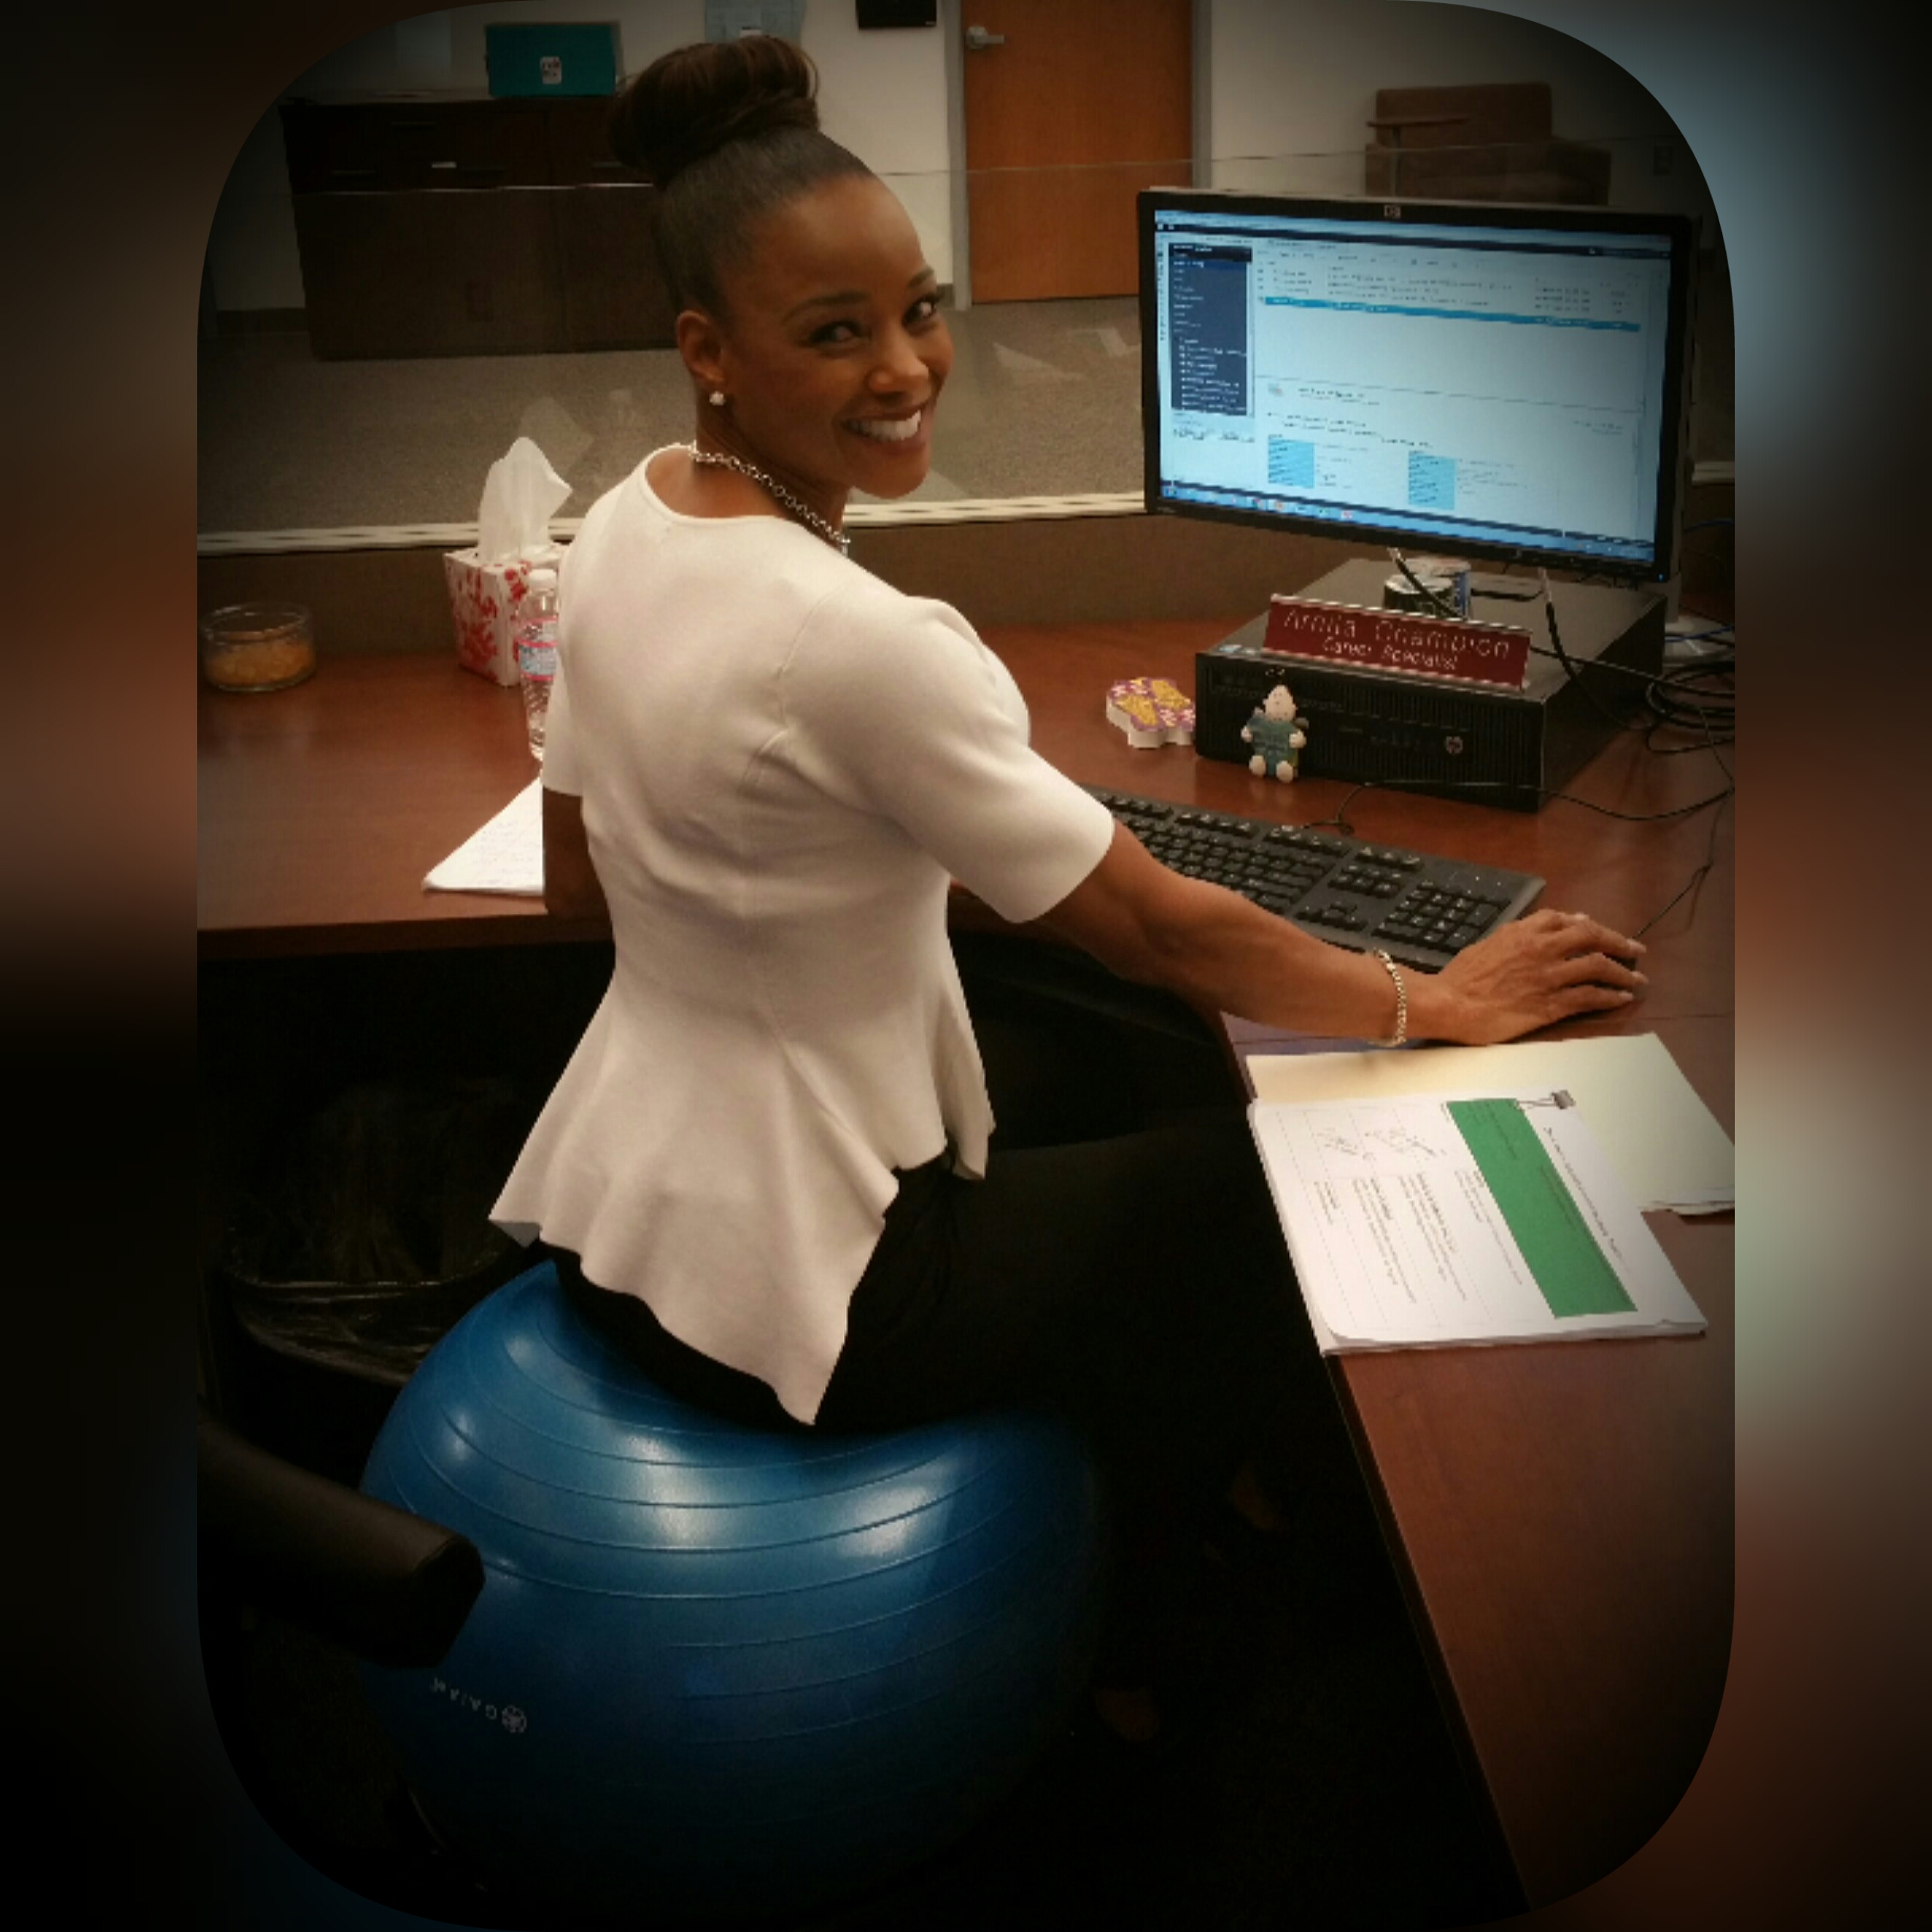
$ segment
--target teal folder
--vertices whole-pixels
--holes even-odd
[[[492,23],[485,26],[485,59],[490,95],[497,97],[534,97],[614,94],[623,74],[620,23],[610,21],[586,23]]]

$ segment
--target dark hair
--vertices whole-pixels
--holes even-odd
[[[819,130],[816,68],[801,49],[778,36],[756,34],[678,48],[656,60],[623,90],[613,106],[610,131],[616,157],[643,172],[657,188],[654,239],[674,304],[724,313],[719,271],[742,256],[755,226],[778,208],[826,180],[872,171]]]

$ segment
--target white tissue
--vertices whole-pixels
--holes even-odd
[[[485,565],[501,564],[551,552],[549,521],[571,493],[571,486],[557,474],[539,446],[528,436],[519,436],[504,457],[493,463],[487,477],[479,509],[477,560]]]

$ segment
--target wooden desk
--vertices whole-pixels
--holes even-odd
[[[1616,1867],[1662,1825],[1692,1778],[1714,1725],[1729,1659],[1733,1568],[1732,1218],[1689,1222],[1667,1214],[1648,1218],[1710,1326],[1695,1340],[1617,1340],[1336,1358],[1334,1376],[1449,1717],[1494,1810],[1529,1903],[1558,1900]],[[1135,751],[1101,718],[1101,693],[1121,675],[1171,675],[1191,688],[1193,653],[1235,626],[1229,622],[1012,628],[988,634],[1029,697],[1038,749],[1083,782],[1215,809],[1302,822],[1335,812],[1349,788],[1315,780],[1286,787],[1180,750]],[[1558,802],[1533,815],[1367,791],[1347,808],[1359,836],[1543,875],[1549,904],[1586,909],[1626,932],[1644,925],[1675,895],[1710,850],[1710,814],[1638,825]],[[1564,1029],[1573,1034],[1657,1031],[1728,1132],[1734,1128],[1731,822],[1725,814],[1710,876],[1647,934],[1651,992],[1635,1010]],[[1709,796],[1724,781],[1710,757],[1653,758],[1630,734],[1579,775],[1572,794],[1632,814],[1664,811]],[[1266,1048],[1267,1029],[1229,1020],[1237,1051]]]
[[[1446,1706],[1532,1905],[1559,1898],[1613,1869],[1663,1822],[1691,1778],[1713,1725],[1728,1660],[1732,1589],[1732,1225],[1654,1216],[1652,1224],[1710,1324],[1703,1338],[1399,1353],[1338,1360],[1334,1377]],[[327,662],[311,685],[267,697],[202,694],[200,942],[204,958],[391,949],[586,937],[526,902],[422,892],[422,875],[531,778],[518,696],[461,673],[438,654]],[[1332,814],[1347,788],[1320,780],[1284,787],[1178,749],[1137,752],[1102,718],[1103,693],[1116,676],[1164,673],[1191,684],[1192,653],[1235,626],[1229,621],[1004,628],[987,633],[1028,694],[1040,751],[1084,783],[1297,822]],[[1635,826],[1557,803],[1532,816],[1369,791],[1349,808],[1361,836],[1542,873],[1551,904],[1581,906],[1628,931],[1651,918],[1706,856],[1709,816]],[[1577,1031],[1658,1031],[1727,1128],[1732,1124],[1731,858],[1727,818],[1710,878],[1649,933],[1651,994],[1639,1008]],[[1628,813],[1658,811],[1706,796],[1719,781],[1709,758],[1647,758],[1629,738],[1608,749],[1571,788],[1578,795]],[[1238,1051],[1266,1044],[1266,1029],[1229,1023]]]

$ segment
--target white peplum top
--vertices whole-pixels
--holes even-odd
[[[609,904],[617,958],[611,985],[534,1127],[492,1212],[518,1241],[542,1238],[577,1254],[590,1281],[643,1298],[670,1334],[715,1359],[764,1380],[798,1420],[814,1418],[843,1345],[850,1296],[871,1257],[901,1172],[951,1152],[958,1173],[982,1176],[993,1118],[946,928],[948,879],[955,878],[1011,921],[1032,920],[1066,897],[1098,865],[1113,834],[1109,811],[1030,750],[1026,706],[1007,670],[951,607],[897,592],[789,518],[696,518],[670,510],[650,487],[646,463],[593,505],[561,568],[559,665],[549,709],[543,785],[580,798],[591,857]]]

